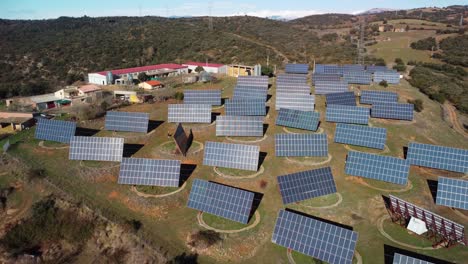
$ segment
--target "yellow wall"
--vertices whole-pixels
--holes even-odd
[[[228,76],[234,77],[243,76],[248,76],[248,74],[245,67],[228,66],[227,72]],[[250,73],[253,74],[253,67],[249,68],[247,68],[247,70],[250,70]]]

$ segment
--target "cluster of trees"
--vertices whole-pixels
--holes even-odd
[[[381,21],[387,19],[387,20],[402,19],[421,19],[432,22],[447,23],[447,24],[458,25],[460,20],[460,14],[464,14],[468,9],[468,5],[455,5],[442,8],[424,8],[412,10],[406,10],[390,11],[374,14],[370,21]]]
[[[404,62],[401,58],[396,58],[395,61],[396,65],[393,66],[393,69],[399,71],[399,72],[403,72],[406,71],[406,66]]]
[[[437,48],[437,43],[436,39],[432,37],[427,37],[429,38],[422,39],[415,42],[411,43],[411,48],[419,50],[436,50]]]
[[[462,36],[451,37],[443,39],[440,43],[440,48],[444,51],[440,54],[436,54],[435,57],[441,59],[445,62],[453,65],[457,65],[465,67],[468,67],[468,35],[460,35]]]

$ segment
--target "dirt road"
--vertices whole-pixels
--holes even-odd
[[[468,138],[468,134],[461,124],[460,123],[458,119],[456,111],[454,106],[447,102],[445,102],[444,107],[447,113],[454,130],[455,130],[463,136]]]

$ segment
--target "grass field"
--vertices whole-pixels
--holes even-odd
[[[384,244],[400,247],[378,233],[377,220],[387,213],[381,196],[392,192],[370,189],[366,184],[389,190],[398,189],[396,185],[349,176],[344,173],[345,158],[348,151],[344,145],[333,143],[335,124],[325,122],[325,101],[323,96],[316,96],[316,110],[321,113],[321,126],[328,137],[330,153],[333,157],[330,163],[318,167],[331,166],[338,191],[344,199],[336,208],[320,209],[294,205],[283,206],[277,185],[276,176],[317,168],[313,166],[289,163],[285,158],[276,158],[274,154],[274,133],[285,133],[282,128],[273,125],[278,112],[274,110],[275,94],[275,85],[268,91],[273,97],[270,101],[270,117],[265,119],[269,126],[266,140],[252,144],[260,146],[260,151],[268,153],[263,163],[266,172],[252,179],[237,180],[218,177],[211,167],[202,165],[203,151],[190,154],[186,157],[176,156],[185,164],[196,164],[195,169],[188,180],[188,186],[180,192],[164,198],[141,198],[131,191],[129,186],[117,184],[118,170],[105,169],[110,165],[104,162],[102,171],[96,170],[101,165],[84,167],[77,161],[68,161],[68,149],[49,150],[38,147],[38,141],[34,139],[34,128],[9,137],[10,142],[14,144],[9,153],[33,167],[44,169],[49,180],[78,200],[111,219],[118,222],[135,219],[142,222],[141,236],[156,246],[161,246],[169,257],[190,251],[185,241],[188,235],[201,228],[197,223],[197,211],[187,208],[186,205],[193,178],[205,179],[261,193],[263,197],[258,208],[261,218],[259,225],[252,229],[237,234],[222,234],[223,241],[200,253],[198,260],[202,263],[232,262],[237,263],[288,263],[287,250],[272,243],[271,237],[278,211],[284,208],[295,208],[305,213],[350,226],[359,234],[356,250],[360,253],[365,263],[383,263]],[[420,142],[468,149],[468,141],[453,130],[443,121],[440,105],[432,101],[405,82],[386,89],[399,92],[401,102],[411,99],[423,99],[424,111],[415,115],[415,122],[410,124],[386,120],[371,120],[374,126],[387,128],[389,153],[383,154],[403,158],[403,147],[413,140]],[[142,111],[150,113],[150,119],[164,121],[153,133],[147,136],[125,134],[125,143],[145,145],[133,156],[149,158],[175,158],[170,154],[160,151],[160,145],[169,140],[166,133],[175,131],[175,124],[167,123],[167,104],[173,101],[163,103],[132,105],[121,110],[128,111]],[[412,167],[410,174],[413,189],[395,195],[468,226],[468,222],[448,208],[434,205],[427,184],[428,179],[436,180],[437,176],[454,175],[448,172]],[[428,251],[412,250],[424,254],[460,263],[468,258],[468,249],[461,247]],[[423,238],[407,234],[406,230],[392,223],[385,223],[385,231],[400,238],[403,242],[416,245],[427,245]],[[215,138],[215,126],[194,126],[194,140],[204,143],[208,140],[232,143],[224,137]],[[235,229],[245,226],[204,213],[205,222],[221,229]],[[234,78],[227,78],[209,87],[223,87],[223,97],[230,97],[235,82]],[[327,206],[336,202],[336,197],[331,196],[304,202],[312,206]],[[315,263],[312,258],[293,252],[296,263]],[[83,122],[78,125],[92,128],[103,127],[103,118],[90,122]],[[376,84],[362,89],[384,89]],[[105,130],[95,136],[110,135]],[[224,108],[213,111],[223,114]],[[397,56],[396,52],[387,56]]]

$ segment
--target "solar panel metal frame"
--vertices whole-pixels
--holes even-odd
[[[408,148],[407,154],[407,158],[411,165],[415,165],[425,167],[463,173],[468,173],[468,150],[464,149],[454,148],[414,142],[410,142]]]
[[[439,177],[438,180],[436,200],[436,204],[445,206],[449,207],[460,208],[458,209],[468,210],[468,180],[447,178],[448,177]]]
[[[393,264],[434,264],[434,263],[422,260],[412,257],[404,255],[397,253],[395,253],[394,256],[393,260]]]
[[[380,155],[354,151],[349,151],[346,161],[345,168],[345,173],[349,175],[358,176],[366,178],[388,182],[401,185],[406,185],[408,180],[410,165],[407,160],[394,157]]]
[[[283,204],[288,204],[335,193],[337,192],[336,186],[330,166],[317,169],[299,172],[280,176],[277,177],[278,184],[282,198]]]
[[[120,167],[118,182],[119,184],[138,185],[152,186],[173,187],[179,187],[180,178],[181,162],[178,160],[162,160],[138,158],[123,158]]]
[[[336,225],[317,220],[313,218],[305,216],[285,210],[280,210],[276,222],[272,238],[272,242],[279,245],[332,264],[352,264],[354,253],[358,237],[358,233]]]
[[[253,171],[257,171],[258,167],[260,150],[259,146],[249,145],[214,142],[208,141],[205,145],[204,157],[203,161],[203,165],[236,169]]]
[[[276,102],[275,106],[276,110],[283,108],[300,110],[305,111],[314,111],[315,107],[315,96],[308,94],[293,93],[285,92],[276,92]]]
[[[256,98],[252,99],[242,98],[236,98],[232,99],[227,99],[225,102],[225,115],[230,116],[266,116],[266,107],[265,100]]]
[[[216,136],[226,136],[249,137],[263,137],[263,117],[255,116],[217,116],[216,123]]]
[[[276,125],[313,131],[317,131],[320,120],[320,113],[313,111],[304,111],[293,109],[280,108],[276,121]]]
[[[302,157],[306,156],[319,157],[324,157],[328,156],[328,140],[326,134],[275,134],[275,153],[277,157]]]
[[[212,110],[212,105],[194,104],[168,104],[168,123],[206,123],[208,124],[212,122],[211,112]]]
[[[247,191],[224,185],[199,179],[195,179],[192,186],[189,196],[187,207],[208,213],[234,221],[247,224],[248,222],[254,199],[254,193]]]
[[[324,95],[331,93],[340,93],[349,91],[348,86],[348,82],[344,81],[321,81],[317,80],[316,82],[315,80],[315,94],[326,94]]]
[[[380,149],[384,149],[386,141],[387,136],[387,132],[386,128],[373,127],[358,125],[339,123],[336,126],[334,141],[338,143],[353,145],[371,148]]]
[[[403,120],[412,121],[414,117],[414,104],[392,103],[379,103],[377,104],[373,104],[371,110],[371,117],[374,118],[390,119],[399,120]]]
[[[394,92],[388,91],[380,91],[368,90],[364,90],[361,92],[360,99],[360,103],[363,104],[369,104],[374,105],[372,104],[391,103],[397,103],[398,101],[398,94]]]
[[[367,125],[369,121],[369,116],[370,110],[369,108],[353,106],[343,105],[327,105],[326,110],[326,122],[344,123],[359,124]]]
[[[391,206],[394,208],[398,208],[400,214],[407,217],[414,217],[425,222],[428,229],[434,231],[439,234],[455,234],[455,240],[462,245],[466,245],[464,225],[459,224],[453,221],[436,214],[392,195],[389,195],[390,199]]]
[[[400,82],[400,73],[399,73],[395,71],[375,71],[374,74],[373,79],[375,83],[380,83],[380,82],[385,80],[388,84],[399,84]]]
[[[149,113],[131,112],[107,111],[105,118],[105,130],[112,131],[137,132],[146,133],[148,132],[149,118]]]
[[[35,132],[35,137],[36,139],[52,141],[64,143],[70,143],[71,138],[75,135],[76,131],[76,123],[74,122],[58,120],[52,120],[41,118],[38,121],[37,126]]]
[[[191,129],[190,132],[190,136],[188,137],[181,123],[179,123],[173,136],[173,138],[177,147],[181,153],[185,156],[187,152],[188,148],[188,144],[191,136],[192,138],[193,136]]]
[[[219,106],[222,104],[221,91],[220,89],[214,90],[215,89],[211,90],[185,90],[184,93],[184,104],[208,104],[214,106]]]
[[[286,73],[299,74],[308,74],[309,66],[308,64],[291,64],[289,63],[285,65],[285,71]]]
[[[326,105],[343,105],[356,106],[356,97],[354,93],[355,92],[347,91],[349,92],[334,93],[330,93],[325,95],[326,97]]]
[[[119,162],[123,159],[124,140],[123,138],[103,137],[95,137],[73,136],[70,142],[69,160],[84,160],[107,161],[114,161]]]

